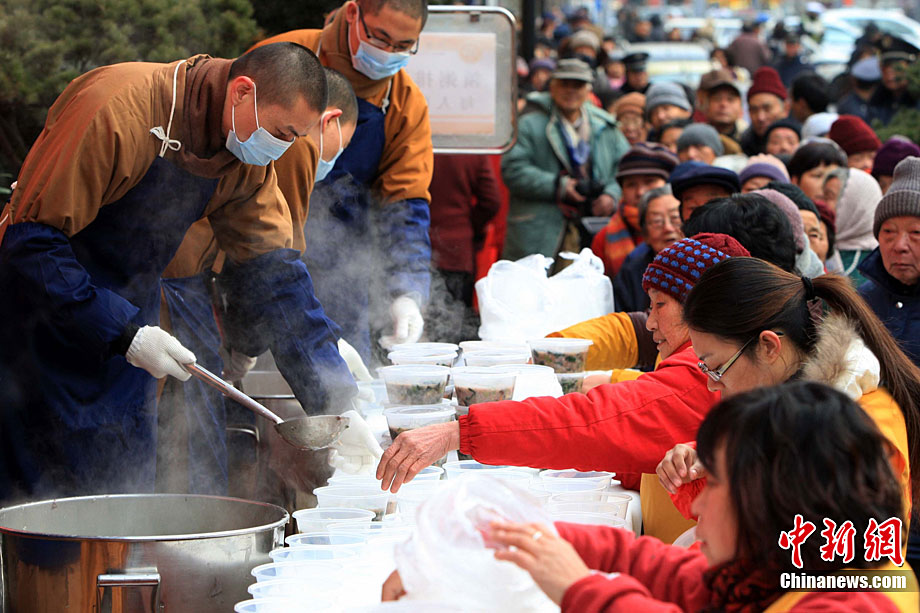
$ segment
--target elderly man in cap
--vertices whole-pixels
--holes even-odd
[[[619,272],[624,260],[642,239],[638,205],[642,196],[651,190],[664,186],[671,172],[678,163],[676,156],[663,146],[653,143],[637,143],[621,158],[617,176],[623,195],[619,208],[610,221],[595,237],[592,243],[592,249],[604,262],[606,272],[612,279]]]
[[[628,148],[628,143],[611,115],[590,103],[588,99],[594,77],[593,71],[581,60],[571,58],[559,60],[549,85],[549,92],[531,94],[527,100],[536,110],[520,118],[517,144],[502,158],[502,175],[511,195],[504,258],[517,259],[536,252],[552,257],[565,248],[577,250],[586,238],[579,235],[578,219],[583,216],[608,216],[614,212],[622,190],[615,179],[619,161]]]
[[[706,164],[712,164],[718,156],[724,155],[725,151],[719,134],[711,125],[700,123],[694,123],[686,127],[676,142],[678,157],[681,162],[692,160],[700,161]]]
[[[678,165],[670,175],[669,180],[674,195],[680,202],[681,219],[686,222],[694,210],[701,207],[711,200],[718,198],[724,198],[741,191],[741,185],[737,174],[730,170],[713,166],[697,161],[686,161]]]
[[[740,138],[746,126],[743,120],[743,108],[741,92],[731,71],[724,69],[720,69],[704,74],[701,78],[697,95],[699,107],[703,114],[706,122],[717,130],[719,134],[723,136],[723,148],[731,149],[730,153],[740,153]]]
[[[740,143],[744,154],[750,156],[765,152],[767,130],[775,122],[788,116],[790,108],[787,91],[775,69],[771,67],[762,67],[754,73],[752,84],[747,93],[748,107],[751,124],[749,128],[742,134]]]
[[[626,55],[623,59],[626,71],[626,81],[620,91],[624,94],[635,92],[646,94],[650,86],[647,65],[649,54],[644,52],[637,52]]]
[[[593,31],[583,29],[575,32],[564,43],[570,56],[580,59],[589,65],[593,70],[597,65],[597,54],[600,47],[600,39]]]
[[[881,83],[868,102],[868,123],[871,124],[877,120],[883,125],[888,125],[899,110],[909,108],[918,108],[918,99],[909,92],[905,73],[908,65],[914,63],[917,58],[914,48],[906,43],[895,43],[892,48],[881,55]]]
[[[799,146],[801,141],[801,126],[794,120],[790,118],[785,118],[774,122],[768,128],[765,134],[765,153],[779,158],[788,161]]]
[[[676,83],[663,82],[650,85],[646,95],[646,115],[654,131],[658,131],[668,122],[675,119],[689,118],[692,114],[692,106],[683,88]]]
[[[840,114],[857,116],[864,120],[868,119],[869,107],[869,102],[881,79],[881,68],[878,57],[873,56],[861,60],[855,63],[850,71],[852,91],[838,101],[837,110]]]
[[[622,132],[631,146],[648,139],[648,127],[645,117],[645,108],[646,96],[637,92],[633,92],[620,97],[610,108],[617,121]]]

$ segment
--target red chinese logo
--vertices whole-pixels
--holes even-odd
[[[900,566],[904,563],[901,547],[901,537],[902,523],[899,518],[891,518],[880,524],[871,517],[864,535],[866,555],[865,560],[870,561],[879,561],[883,557],[887,557],[896,565]]]
[[[816,527],[811,521],[804,521],[802,514],[796,514],[794,520],[794,528],[787,532],[781,532],[778,542],[779,546],[784,549],[792,549],[792,559],[793,565],[800,569],[803,567],[801,552],[801,546],[816,529]]]
[[[828,562],[833,562],[838,555],[843,558],[843,563],[850,563],[854,558],[855,540],[856,530],[852,522],[848,520],[843,523],[838,530],[834,521],[824,517],[823,522],[826,528],[819,533],[825,539],[825,543],[820,548],[821,559]]]

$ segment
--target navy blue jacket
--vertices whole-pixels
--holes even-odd
[[[915,364],[920,365],[920,285],[906,286],[891,276],[884,268],[879,249],[877,247],[859,266],[860,273],[869,280],[859,288],[859,292],[898,342],[907,355]]]

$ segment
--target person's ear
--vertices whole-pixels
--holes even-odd
[[[252,93],[254,90],[254,83],[250,77],[243,75],[241,75],[231,80],[228,87],[230,98],[230,103],[234,106],[238,105],[246,95]]]
[[[343,114],[342,110],[338,108],[331,109],[327,109],[325,112],[324,120],[326,123],[324,123],[324,127],[330,122],[332,122]]]
[[[345,18],[348,23],[353,25],[357,20],[358,16],[359,8],[357,4],[354,0],[350,0],[344,4]]]
[[[781,356],[783,339],[775,332],[771,330],[764,330],[759,334],[757,352],[759,360],[768,363],[773,363]]]
[[[785,115],[788,117],[791,111],[792,105],[791,95],[789,98],[788,96],[784,103]]]

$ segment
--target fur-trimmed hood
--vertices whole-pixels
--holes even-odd
[[[818,338],[814,351],[807,357],[802,369],[802,379],[824,383],[847,394],[854,400],[877,389],[880,381],[880,362],[865,344],[859,334],[857,324],[840,314],[828,314],[818,328]]]

